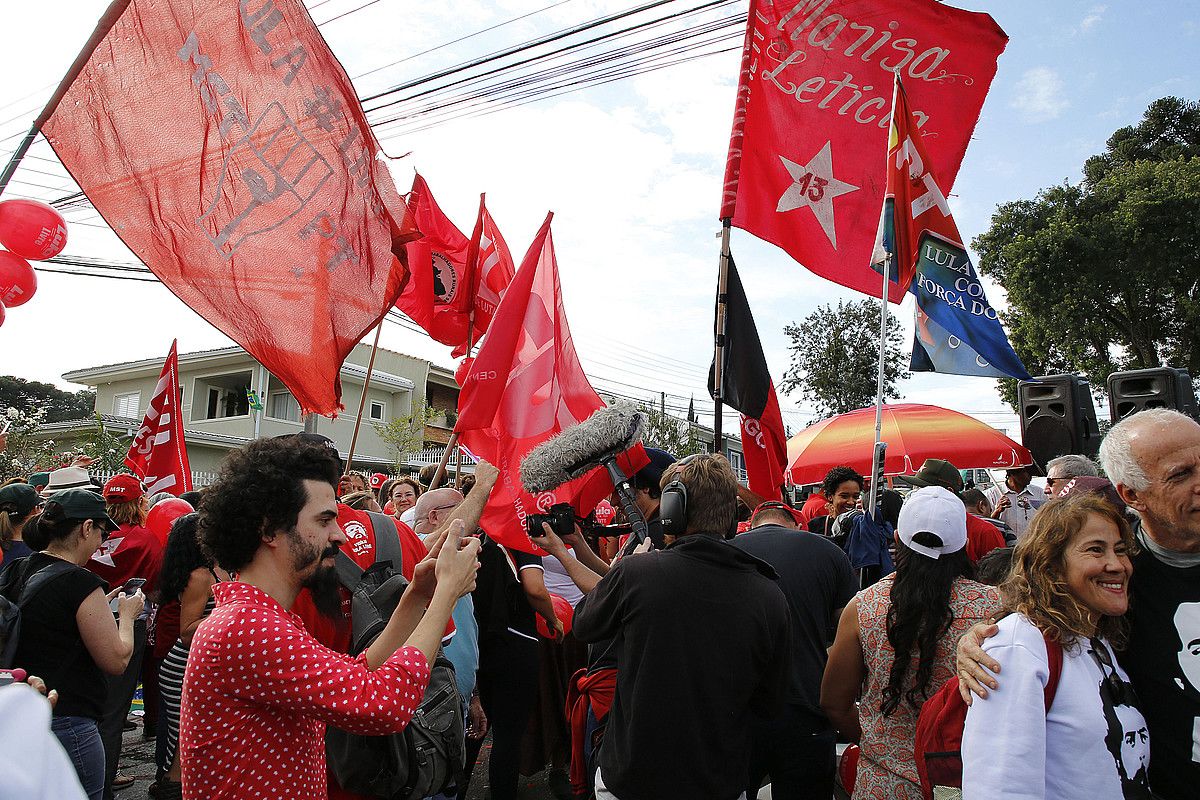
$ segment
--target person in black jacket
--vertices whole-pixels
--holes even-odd
[[[670,547],[621,559],[575,609],[574,634],[585,643],[622,633],[624,641],[613,702],[595,781],[597,800],[668,800],[672,798],[732,800],[743,796],[751,749],[750,728],[753,715],[776,707],[789,673],[790,631],[788,605],[770,566],[722,539],[735,528],[737,482],[726,458],[702,453],[680,461],[662,474],[663,488],[677,478],[686,490],[686,530]]]

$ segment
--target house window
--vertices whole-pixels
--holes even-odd
[[[114,395],[113,414],[119,417],[137,418],[140,404],[140,392],[126,393]]]
[[[297,399],[288,391],[277,391],[270,394],[267,415],[275,419],[300,423],[301,419],[300,408]]]
[[[385,418],[386,408],[385,403],[378,401],[370,401],[369,406],[369,419],[373,421],[383,421]]]
[[[735,475],[742,481],[746,480],[746,474],[743,453],[736,451],[730,449],[727,453],[730,464]]]
[[[216,420],[249,415],[249,392],[251,375],[248,371],[221,375],[204,376],[196,379],[193,391],[194,396],[191,405],[191,419],[196,420]]]

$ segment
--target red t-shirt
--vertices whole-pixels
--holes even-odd
[[[967,541],[966,550],[968,557],[973,564],[985,555],[995,549],[1005,547],[1006,543],[1002,534],[998,528],[985,520],[975,515],[967,513]]]
[[[799,518],[799,524],[801,528],[806,528],[809,522],[813,519],[824,515],[828,513],[827,507],[828,501],[820,491],[813,493],[807,498],[800,511]]]
[[[291,611],[300,617],[308,631],[321,643],[341,653],[348,652],[351,632],[349,621],[350,607],[350,593],[341,588],[344,619],[335,621],[317,611],[308,590],[304,589],[299,593]],[[343,550],[357,565],[365,570],[376,562],[375,535],[368,512],[357,511],[339,502],[338,507],[338,521],[348,541]],[[412,579],[415,565],[428,554],[422,541],[408,526],[394,519],[399,534],[402,557],[401,572],[408,581]]]
[[[163,559],[162,546],[154,534],[142,526],[121,525],[93,555],[87,563],[86,568],[107,582],[111,590],[117,588],[131,578],[145,578],[147,582],[143,587],[143,592],[148,594],[157,590]]]

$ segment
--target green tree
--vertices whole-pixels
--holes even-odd
[[[8,427],[5,439],[5,448],[0,454],[0,481],[16,477],[26,477],[35,472],[53,469],[59,466],[54,450],[55,443],[51,440],[37,438],[36,433],[45,420],[45,409],[40,407],[26,409],[11,406],[1,409],[3,413],[0,429],[7,423]]]
[[[0,376],[0,408],[13,407],[24,410],[39,408],[45,409],[44,422],[55,422],[80,419],[90,417],[95,413],[95,403],[96,393],[92,390],[81,390],[74,393],[62,390],[50,384],[10,376]]]
[[[424,440],[424,429],[431,421],[444,413],[426,404],[407,415],[397,416],[385,423],[375,423],[374,426],[381,439],[387,444],[394,463],[399,470],[406,465],[406,456],[423,450]]]
[[[1105,152],[1086,161],[1085,178],[1079,185],[1063,184],[1042,190],[1035,199],[1002,203],[995,212],[989,230],[974,240],[982,272],[998,281],[1008,293],[1009,310],[1003,315],[1014,348],[1032,374],[1081,372],[1097,387],[1103,387],[1111,371],[1171,365],[1200,376],[1200,350],[1195,332],[1200,329],[1200,179],[1200,103],[1165,97],[1149,106],[1140,124],[1120,129],[1109,139]],[[1001,396],[1015,407],[1015,381],[1002,381]]]
[[[646,428],[643,438],[644,446],[661,449],[677,457],[681,457],[704,451],[705,447],[704,443],[699,437],[695,426],[688,421],[672,416],[649,404],[639,402],[638,409],[646,416]]]
[[[132,437],[113,433],[105,424],[100,414],[93,414],[94,424],[75,445],[71,450],[63,454],[63,462],[69,462],[76,455],[86,455],[94,460],[88,468],[91,472],[114,473],[125,470],[124,459],[129,449]]]
[[[874,403],[877,387],[880,312],[878,301],[862,300],[851,302],[839,301],[836,308],[827,304],[819,307],[798,324],[785,325],[784,333],[789,337],[790,363],[780,385],[782,391],[789,394],[798,389],[803,400],[815,405],[817,414],[822,418],[851,411]],[[905,367],[908,356],[903,349],[903,337],[897,325],[893,324],[889,326],[886,344],[884,399],[898,398],[897,381],[910,377]]]

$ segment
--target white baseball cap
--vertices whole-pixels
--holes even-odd
[[[967,543],[966,512],[964,504],[953,492],[939,486],[928,486],[908,494],[900,510],[897,528],[898,537],[910,550],[933,559],[962,550]],[[940,538],[943,544],[939,547],[913,542],[913,536],[920,532],[929,532]]]

